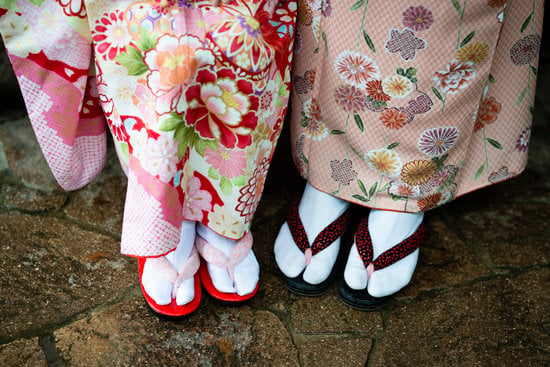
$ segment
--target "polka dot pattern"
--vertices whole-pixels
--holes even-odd
[[[310,246],[307,235],[304,228],[299,215],[298,205],[298,201],[294,201],[291,205],[287,214],[287,221],[290,231],[295,242],[299,249],[304,253],[309,248],[311,247],[312,255],[315,255],[330,245],[343,234],[347,227],[351,218],[351,211],[349,209],[319,233],[313,242]]]
[[[364,217],[359,225],[355,236],[357,249],[360,256],[366,268],[371,262],[374,266],[374,271],[379,270],[391,265],[415,251],[425,240],[427,236],[427,227],[423,222],[411,236],[381,254],[373,261],[373,247],[368,228],[368,217]]]

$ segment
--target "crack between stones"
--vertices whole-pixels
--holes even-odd
[[[38,338],[38,343],[44,354],[46,361],[48,367],[64,367],[65,363],[59,353],[59,352],[55,346],[53,334],[48,335],[43,337]]]
[[[452,291],[458,289],[475,285],[476,284],[503,278],[506,276],[515,277],[533,271],[550,268],[550,264],[546,264],[542,265],[534,265],[530,266],[509,268],[509,271],[496,273],[489,275],[454,284],[446,287],[433,289],[420,292],[416,297],[399,300],[392,300],[388,305],[387,311],[391,313],[397,309],[405,305],[417,303]]]
[[[118,296],[110,300],[85,310],[62,319],[58,323],[47,324],[43,326],[37,331],[27,331],[5,339],[0,337],[0,345],[10,343],[16,340],[23,339],[23,338],[30,339],[38,337],[40,339],[46,338],[52,335],[57,330],[72,324],[93,314],[109,308],[117,304],[133,298],[140,295],[141,291],[138,284],[128,288]]]

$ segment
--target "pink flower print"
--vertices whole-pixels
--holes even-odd
[[[235,208],[245,219],[245,223],[247,223],[251,220],[261,197],[264,187],[264,185],[270,161],[266,158],[264,158],[255,170],[252,177],[249,180],[247,185],[240,189],[240,193],[241,195],[238,200],[239,202]]]
[[[188,87],[185,94],[187,111],[185,115],[186,125],[195,126],[195,130],[202,138],[219,141],[224,147],[231,149],[237,147],[243,149],[252,143],[251,134],[258,124],[258,118],[257,113],[259,105],[259,100],[250,81],[239,78],[231,69],[223,68],[215,72],[205,69],[199,70],[195,83]]]
[[[410,29],[404,29],[400,32],[399,30],[395,29],[391,29],[389,33],[389,38],[385,45],[386,50],[392,53],[399,53],[402,59],[406,61],[409,61],[414,59],[416,55],[416,50],[426,49],[426,43],[423,39],[416,37]]]
[[[137,107],[140,112],[144,122],[146,126],[150,128],[155,126],[157,122],[157,116],[155,112],[155,98],[154,96],[146,85],[139,83],[136,88],[133,96],[132,97],[133,104]]]
[[[422,31],[427,30],[431,26],[434,21],[432,11],[421,6],[411,6],[403,12],[403,22],[404,26],[414,31]]]
[[[366,55],[357,52],[349,51],[344,51],[337,56],[334,65],[335,70],[338,76],[346,83],[362,89],[366,87],[368,81],[375,79],[379,79],[380,75],[379,69],[373,60]]]
[[[513,64],[520,66],[529,64],[535,59],[539,52],[541,40],[541,35],[537,34],[532,34],[524,37],[516,42],[510,50],[510,57]]]
[[[366,97],[361,90],[353,86],[347,85],[337,87],[335,93],[335,97],[336,103],[342,107],[346,112],[356,113],[364,110],[365,108]]]
[[[455,127],[439,127],[437,128],[429,129],[423,132],[418,141],[418,149],[423,153],[430,157],[434,157],[442,155],[450,150],[456,143],[459,137],[459,130]]]
[[[92,37],[96,54],[100,55],[106,60],[114,60],[120,53],[125,52],[127,46],[131,44],[131,37],[126,23],[124,20],[124,13],[116,9],[114,12],[105,14],[100,18],[96,20],[92,33]]]
[[[515,149],[520,152],[526,152],[528,148],[531,134],[531,128],[527,128],[522,131],[516,142]]]
[[[185,35],[177,37],[166,34],[159,38],[154,48],[146,52],[144,56],[144,62],[151,71],[147,78],[147,83],[153,94],[157,97],[156,106],[156,111],[160,114],[165,114],[174,111],[180,114],[184,113],[187,106],[184,95],[184,91],[188,84],[192,82],[199,67],[214,63],[214,57],[211,51],[200,49],[202,42],[197,38],[193,36]]]
[[[392,181],[389,183],[388,194],[395,196],[403,197],[412,198],[418,197],[420,194],[420,190],[418,186],[413,186],[401,181]]]
[[[438,90],[444,93],[457,93],[459,90],[467,87],[469,81],[475,78],[476,72],[473,67],[473,63],[469,61],[465,62],[452,61],[447,65],[446,69],[436,72],[433,81],[435,81]]]
[[[346,186],[350,184],[350,182],[358,177],[358,173],[352,169],[352,161],[348,159],[343,159],[342,161],[336,160],[331,160],[330,165],[332,172],[331,176],[333,180],[342,184]]]
[[[497,171],[490,174],[488,180],[492,183],[498,183],[514,177],[517,174],[508,171],[508,167],[507,166],[503,166]]]
[[[202,221],[203,217],[203,211],[209,211],[211,207],[212,195],[207,191],[200,189],[200,180],[196,177],[192,177],[186,182],[185,195],[185,200],[183,208],[183,215],[186,220]]]
[[[450,180],[448,179],[454,179],[458,171],[458,167],[452,165],[448,165],[436,172],[429,182],[430,186],[435,188],[443,186]]]
[[[150,138],[147,141],[147,146],[145,152],[145,159],[142,163],[147,171],[154,175],[158,175],[160,180],[168,184],[173,178],[177,170],[177,165],[179,161],[178,148],[177,143],[175,143],[172,137],[168,137],[164,135],[160,135],[158,139]]]
[[[210,148],[211,147],[206,147],[204,153],[204,157],[207,163],[211,165],[215,169],[219,170],[220,174],[230,179],[242,175],[245,167],[246,167],[246,156],[244,150],[231,150],[227,149],[222,146],[219,146],[217,151]]]

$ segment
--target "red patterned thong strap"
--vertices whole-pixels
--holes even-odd
[[[368,217],[364,217],[361,221],[359,225],[355,236],[357,249],[360,256],[367,270],[368,276],[374,271],[382,269],[395,263],[418,249],[425,240],[427,236],[427,227],[424,222],[423,222],[413,234],[396,245],[382,253],[373,261],[373,247],[372,240],[369,233],[368,226]]]
[[[298,205],[298,201],[294,201],[291,205],[287,214],[287,222],[294,241],[300,250],[306,255],[307,263],[308,265],[310,257],[323,250],[331,244],[343,234],[347,227],[351,218],[351,210],[348,209],[340,216],[319,233],[313,242],[310,247],[307,235],[299,215]]]

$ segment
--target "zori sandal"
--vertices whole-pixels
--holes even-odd
[[[298,202],[292,203],[287,214],[287,223],[293,239],[296,244],[306,258],[306,269],[309,264],[312,257],[326,248],[343,235],[349,225],[352,215],[350,207],[339,217],[319,233],[311,245],[310,244],[304,227],[299,215]],[[338,273],[338,268],[342,262],[343,253],[345,253],[343,244],[341,242],[339,253],[335,264],[328,277],[322,282],[318,284],[310,284],[303,279],[304,270],[298,276],[291,278],[284,275],[286,281],[286,285],[289,290],[300,295],[307,296],[316,296],[321,295],[328,291],[329,287],[335,279]]]
[[[207,262],[226,269],[232,281],[234,278],[234,269],[247,255],[252,248],[253,240],[252,234],[249,232],[237,242],[228,257],[221,251],[217,249],[201,237],[197,236],[195,241],[195,245],[199,253],[204,261],[201,261],[199,272],[202,283],[208,293],[213,297],[219,300],[227,302],[240,302],[245,301],[253,297],[256,293],[258,289],[258,284],[251,293],[242,296],[237,293],[225,293],[218,290],[214,285],[208,271]]]
[[[359,255],[363,262],[367,273],[368,280],[373,272],[388,267],[412,253],[424,242],[427,235],[427,226],[424,221],[411,236],[379,255],[376,259],[373,259],[373,246],[368,227],[368,217],[364,217],[361,221],[357,229],[355,237],[355,242]],[[390,296],[382,297],[374,297],[369,294],[367,288],[359,290],[351,289],[346,282],[343,276],[339,286],[339,294],[342,301],[348,305],[359,310],[370,311],[379,309],[387,302]]]
[[[155,312],[163,316],[178,317],[188,315],[197,309],[201,300],[201,286],[198,272],[200,261],[197,250],[194,247],[190,257],[184,265],[177,271],[165,257],[153,258],[146,258],[142,257],[138,259],[138,265],[141,289],[145,299],[150,308]],[[155,272],[173,284],[171,304],[165,305],[160,305],[155,302],[153,298],[149,296],[144,288],[142,281],[143,272],[146,260],[154,266]],[[194,298],[188,303],[184,305],[177,305],[176,300],[176,293],[181,283],[192,277],[194,278]]]

